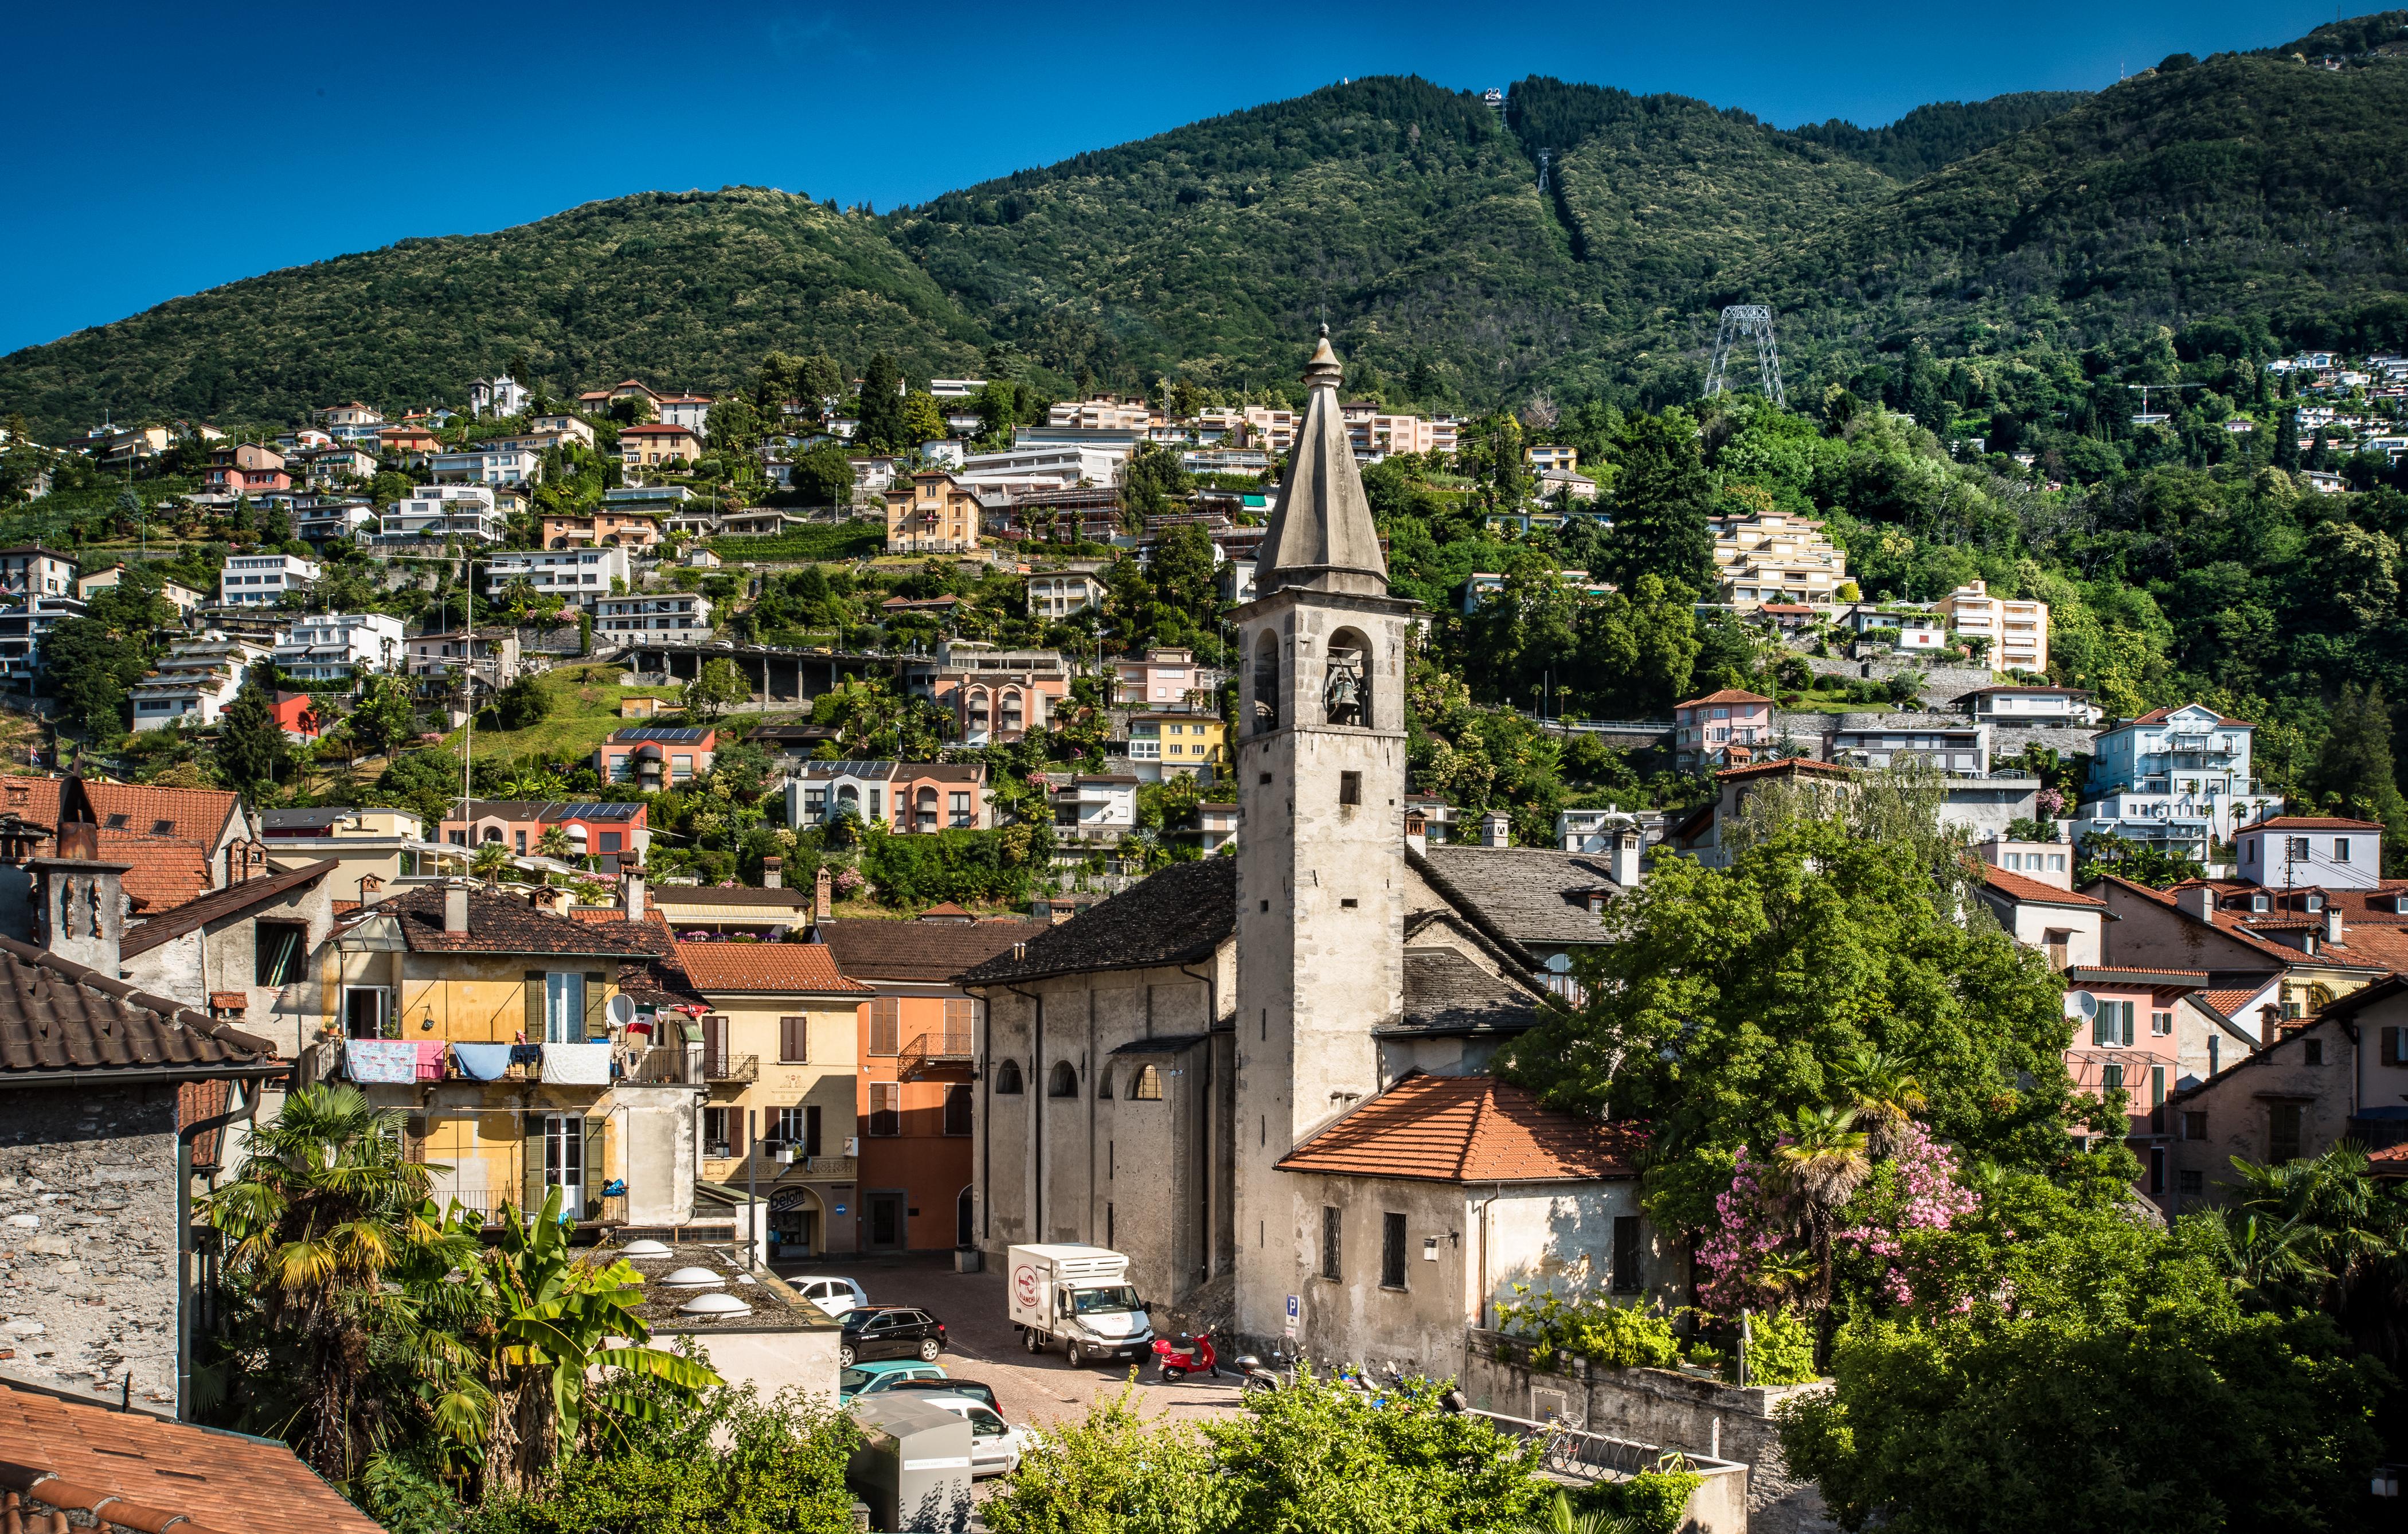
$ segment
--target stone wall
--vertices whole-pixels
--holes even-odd
[[[0,1093],[0,1376],[115,1396],[130,1374],[135,1397],[154,1403],[174,1402],[177,1340],[175,1087],[171,1085]]]
[[[1708,1457],[1747,1463],[1748,1526],[1755,1534],[1817,1534],[1834,1528],[1816,1487],[1791,1475],[1779,1449],[1776,1412],[1783,1400],[1828,1388],[1822,1384],[1742,1388],[1672,1370],[1650,1369],[1594,1369],[1575,1359],[1569,1374],[1541,1373],[1515,1362],[1516,1347],[1492,1332],[1469,1332],[1460,1384],[1473,1407],[1516,1416],[1541,1418],[1551,1405],[1574,1417],[1589,1431]]]

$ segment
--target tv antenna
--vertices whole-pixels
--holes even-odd
[[[2204,388],[2203,383],[2186,383],[2162,384],[2125,384],[2128,390],[2138,393],[2142,398],[2140,411],[2133,417],[2133,425],[2152,424],[2169,418],[2171,412],[2154,413],[2150,410],[2149,396],[2152,392],[2178,392],[2184,390]]]
[[[1709,398],[1722,394],[1727,385],[1727,366],[1733,344],[1751,338],[1756,348],[1762,392],[1776,404],[1786,407],[1774,334],[1772,310],[1767,305],[1729,305],[1721,311],[1721,319],[1704,391]]]

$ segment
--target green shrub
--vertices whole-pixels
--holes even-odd
[[[1796,1311],[1778,1311],[1751,1318],[1750,1341],[1747,1353],[1750,1385],[1782,1385],[1811,1383],[1819,1377],[1814,1367],[1814,1340],[1811,1325]],[[1736,1354],[1720,1363],[1724,1378],[1737,1382]]]
[[[1690,1472],[1679,1471],[1669,1473],[1642,1473],[1626,1481],[1603,1483],[1582,1489],[1573,1498],[1576,1512],[1598,1512],[1625,1520],[1632,1534],[1676,1534],[1683,1527],[1684,1511],[1691,1496],[1704,1478]]]
[[[1586,1296],[1569,1300],[1553,1291],[1535,1300],[1518,1299],[1498,1304],[1499,1330],[1531,1343],[1530,1363],[1539,1369],[1551,1369],[1565,1358],[1577,1358],[1607,1368],[1673,1367],[1680,1361],[1680,1345],[1672,1330],[1671,1316],[1652,1306],[1622,1305]],[[1516,1295],[1527,1295],[1528,1286],[1516,1284]]]

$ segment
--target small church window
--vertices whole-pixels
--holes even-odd
[[[1161,1100],[1163,1096],[1160,1072],[1156,1067],[1149,1064],[1140,1068],[1136,1077],[1130,1095],[1133,1100]]]
[[[1112,1081],[1112,1073],[1109,1067],[1098,1071],[1096,1096],[1099,1100],[1111,1100],[1113,1097]]]
[[[1253,681],[1254,734],[1268,733],[1279,726],[1278,701],[1281,690],[1279,639],[1275,634],[1267,632],[1260,637],[1255,649]]]
[[[995,1095],[1001,1096],[1022,1095],[1023,1090],[1022,1074],[1016,1061],[1008,1058],[999,1062],[996,1069],[994,1087]]]
[[[1359,806],[1362,801],[1361,789],[1362,774],[1358,771],[1341,771],[1340,776],[1339,801],[1341,806]]]
[[[1049,1097],[1055,1098],[1076,1097],[1078,1092],[1077,1072],[1067,1061],[1058,1062],[1050,1073]]]

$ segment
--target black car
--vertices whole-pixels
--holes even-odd
[[[856,1307],[842,1316],[838,1365],[850,1366],[860,1360],[897,1357],[917,1357],[933,1363],[945,1347],[946,1327],[924,1311],[902,1306]]]
[[[1000,1414],[1000,1408],[992,1387],[982,1383],[952,1378],[918,1379],[898,1381],[887,1387],[886,1394],[906,1392],[954,1395],[979,1400]]]

